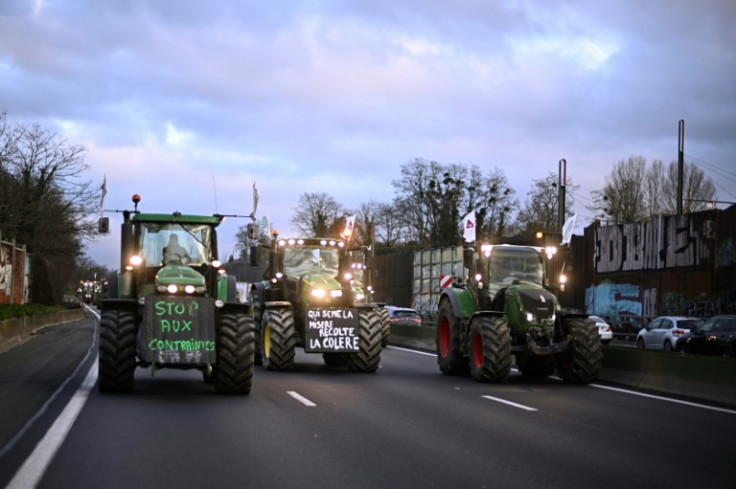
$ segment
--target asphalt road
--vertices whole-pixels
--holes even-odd
[[[90,384],[95,378],[94,320],[51,328],[43,335],[0,356],[1,436],[0,487],[79,488],[196,488],[209,487],[350,488],[492,488],[618,488],[733,487],[734,471],[732,448],[736,433],[736,411],[618,390],[605,385],[570,386],[553,379],[527,379],[516,373],[501,385],[478,384],[468,378],[443,376],[437,369],[435,356],[391,347],[384,350],[380,368],[376,374],[353,374],[342,368],[323,366],[321,356],[298,352],[296,370],[288,373],[268,372],[257,366],[251,395],[243,397],[218,396],[197,371],[162,370],[152,377],[149,369],[137,369],[135,391],[125,395],[102,395]],[[81,405],[81,410],[68,432],[53,423],[68,417],[66,405]],[[56,442],[46,434],[57,433],[58,451],[53,451]]]

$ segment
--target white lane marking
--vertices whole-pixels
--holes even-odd
[[[618,388],[590,383],[588,386],[617,392],[665,401],[713,411],[723,412],[729,414],[736,414],[736,410],[711,406],[704,404],[697,403],[679,400],[658,395],[654,395],[630,390],[621,388]],[[388,348],[425,355],[437,356],[433,354],[411,349],[393,346],[388,345]],[[563,381],[560,377],[553,375],[548,377],[559,381]],[[512,371],[518,372],[517,368],[512,368]]]
[[[387,348],[404,351],[423,355],[432,356],[436,357],[436,354],[427,352],[400,347],[388,345],[386,348]]]
[[[287,391],[287,395],[288,394],[292,397],[300,402],[306,406],[310,407],[314,407],[317,405],[316,404],[294,391]]]
[[[51,461],[62,444],[89,396],[90,391],[97,381],[97,360],[95,360],[80,388],[76,391],[72,398],[43,438],[37,445],[30,456],[16,473],[13,479],[5,489],[35,488],[47,469]]]
[[[638,396],[643,397],[660,400],[673,403],[685,405],[698,408],[716,411],[731,414],[736,414],[736,410],[711,406],[703,404],[685,401],[667,397],[639,392],[621,388],[619,388],[597,384],[588,384],[589,386],[601,389]]]
[[[486,395],[481,396],[481,397],[497,402],[505,404],[521,409],[528,411],[537,411],[537,409],[532,407],[523,405],[502,399]]]

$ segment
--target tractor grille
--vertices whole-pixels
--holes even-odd
[[[519,296],[526,311],[533,313],[538,320],[551,319],[555,312],[555,298],[553,294],[546,290],[542,289],[527,289],[519,291]]]

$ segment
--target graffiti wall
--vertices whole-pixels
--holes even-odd
[[[0,241],[0,304],[21,304],[27,302],[28,292],[27,264],[26,253],[24,247],[18,247],[13,243]]]
[[[587,313],[652,317],[665,314],[707,317],[714,314],[736,314],[736,225],[736,205],[726,210],[715,210],[677,216],[661,216],[649,221],[610,226],[593,225],[585,229],[584,249],[593,250],[588,256],[583,279],[588,285],[585,289],[585,309]]]

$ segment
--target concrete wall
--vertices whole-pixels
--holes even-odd
[[[658,393],[709,401],[730,406],[736,406],[736,359],[674,353],[643,351],[629,347],[609,346],[603,345],[603,366],[598,380]],[[407,326],[391,326],[390,345],[401,346],[435,353],[435,342],[436,330],[434,326],[411,327]]]

